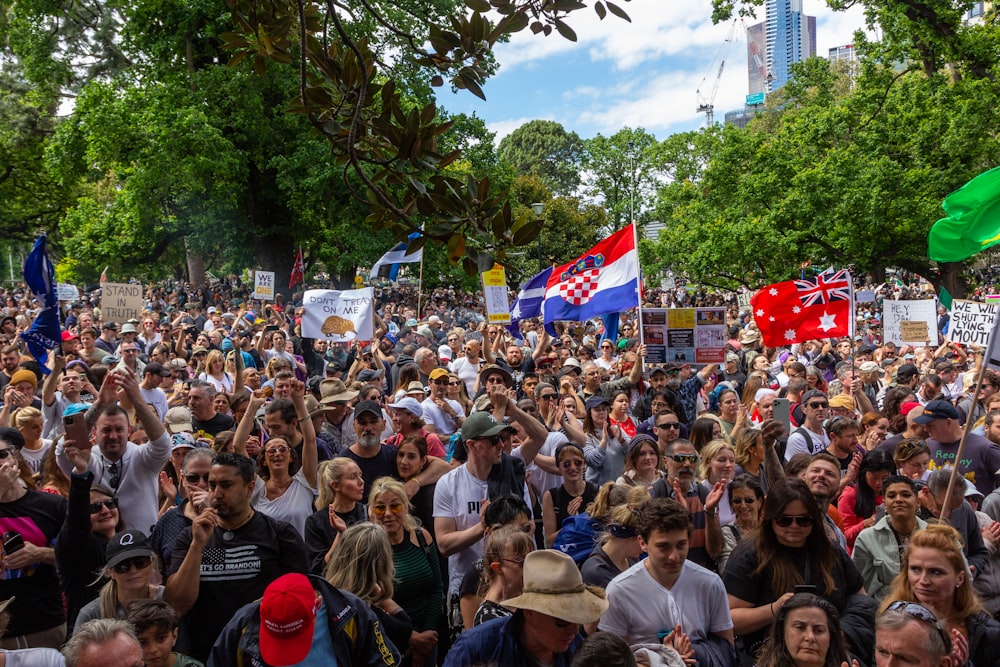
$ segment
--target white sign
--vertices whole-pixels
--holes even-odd
[[[909,345],[922,346],[926,344],[927,340],[904,340],[902,334],[903,322],[925,322],[927,331],[932,345],[937,345],[937,335],[936,300],[932,299],[925,300],[883,300],[883,342],[895,342],[898,345]],[[916,329],[908,325],[907,330]]]
[[[335,342],[358,340],[366,341],[373,339],[374,323],[374,302],[373,287],[354,290],[307,290],[303,298],[304,313],[301,324],[303,337],[320,339]]]
[[[973,301],[956,299],[952,301],[951,318],[948,333],[948,341],[968,345],[975,345],[985,347],[989,341],[989,337],[994,325],[998,308],[998,303],[981,303]]]
[[[71,284],[63,283],[57,283],[57,297],[59,301],[76,301],[79,297],[79,292],[77,287]]]
[[[254,292],[252,298],[260,300],[274,300],[275,290],[275,273],[264,271],[254,271]]]

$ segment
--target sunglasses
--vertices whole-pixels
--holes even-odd
[[[902,612],[915,619],[933,626],[937,631],[942,639],[945,647],[946,652],[950,653],[951,647],[951,641],[949,635],[935,615],[925,607],[917,603],[904,601],[895,601],[887,607],[885,611],[897,611]]]
[[[15,454],[14,450],[10,448],[4,448],[0,450],[0,460],[3,460]]]
[[[699,458],[698,454],[673,454],[666,457],[672,460],[677,463],[686,463],[694,464],[698,462]]]
[[[807,404],[807,407],[814,409],[826,409],[830,406],[828,402],[811,402]]]
[[[452,387],[458,387],[462,384],[461,383],[460,381],[450,381],[452,382],[448,382],[448,385]]]
[[[729,501],[733,505],[752,504],[756,502],[756,498],[734,498]]]
[[[584,461],[577,459],[573,459],[575,460],[563,461],[560,464],[563,469],[578,468],[582,468],[584,465]]]
[[[656,425],[656,428],[669,429],[679,429],[679,422],[667,422],[669,423],[664,423]]]
[[[104,507],[110,511],[118,508],[118,502],[117,498],[111,498],[89,504],[89,510],[91,514],[99,514]]]
[[[438,379],[434,380],[431,380],[432,384],[441,385],[445,385],[449,384],[449,381],[444,379]]]
[[[203,482],[208,483],[209,479],[209,473],[202,474],[192,473],[184,474],[184,478],[186,482],[192,484],[196,484],[200,481],[205,481]]]
[[[139,556],[124,560],[111,568],[116,574],[124,574],[130,571],[134,566],[136,570],[141,570],[147,568],[151,565],[151,556]]]
[[[809,516],[800,516],[780,515],[774,518],[774,523],[778,526],[784,528],[790,527],[794,523],[799,527],[805,528],[813,526],[813,519]]]
[[[557,396],[557,394],[547,394],[539,396],[539,400],[549,401],[550,400],[554,400]]]
[[[373,505],[372,508],[373,513],[377,516],[384,516],[387,511],[389,511],[393,514],[401,514],[403,510],[403,503],[395,500],[388,505]]]

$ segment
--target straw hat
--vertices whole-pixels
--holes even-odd
[[[586,624],[597,621],[610,605],[599,588],[584,586],[579,568],[568,554],[554,550],[541,550],[527,554],[523,563],[523,594],[500,603],[507,607],[531,610],[573,623]]]

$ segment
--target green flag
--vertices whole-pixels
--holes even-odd
[[[951,309],[953,298],[944,286],[942,285],[939,292],[938,296],[938,300],[940,304],[946,309],[950,311]]]
[[[938,220],[933,226],[928,237],[929,257],[937,262],[954,262],[963,260],[987,248],[1000,243],[1000,167],[982,173],[945,198],[942,207],[949,217]]]

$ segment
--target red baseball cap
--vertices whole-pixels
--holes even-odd
[[[64,342],[77,339],[79,337],[70,331],[66,330],[61,332],[61,340]]]
[[[290,573],[276,579],[265,589],[260,606],[260,644],[261,656],[267,664],[277,667],[284,667],[302,662],[308,655],[312,645],[314,626],[318,609],[317,594],[306,575],[296,573]]]
[[[922,408],[923,406],[918,402],[913,401],[909,401],[904,403],[900,407],[900,414],[904,415],[908,415],[909,412],[915,408]]]

